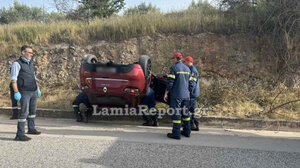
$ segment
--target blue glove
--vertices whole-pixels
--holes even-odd
[[[41,97],[42,94],[40,89],[38,87],[37,92],[37,96],[40,97]]]
[[[20,92],[16,92],[15,94],[14,92],[14,96],[15,100],[20,101],[21,100],[21,96]]]

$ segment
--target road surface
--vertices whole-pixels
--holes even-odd
[[[287,167],[296,168],[300,167],[300,132],[285,132],[263,131],[206,128],[201,128],[200,132],[193,132],[191,138],[184,137],[180,140],[167,139],[166,134],[171,131],[171,127],[165,126],[155,128],[149,127],[139,126],[140,123],[134,123],[99,121],[91,123],[78,123],[71,119],[62,119],[38,118],[36,124],[38,130],[42,131],[42,134],[37,136],[31,135],[32,140],[27,142],[17,142],[12,140],[15,136],[17,120],[9,120],[7,116],[0,116],[0,167],[69,167],[128,167],[132,168],[147,167],[189,167],[218,168],[222,167],[227,168],[259,167],[272,168],[282,168]]]

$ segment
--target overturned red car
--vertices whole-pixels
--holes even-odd
[[[137,62],[130,64],[117,64],[111,61],[103,63],[104,62],[99,62],[96,56],[90,54],[86,54],[83,58],[81,62],[80,72],[80,76],[81,90],[88,95],[89,100],[92,105],[98,105],[98,107],[137,107],[146,93],[149,87],[153,88],[155,92],[156,100],[163,102],[163,96],[166,85],[166,77],[163,75],[156,75],[151,72],[151,61],[149,56],[142,55]]]

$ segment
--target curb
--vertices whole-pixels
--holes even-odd
[[[271,130],[274,131],[293,131],[300,132],[300,121],[277,120],[275,119],[261,119],[241,118],[229,117],[207,116],[200,116],[199,121],[201,126],[205,126],[223,128],[247,129]],[[75,118],[74,112],[69,110],[47,109],[43,109],[37,108],[37,117],[54,118]],[[118,115],[120,116],[92,116],[90,120],[105,120],[112,121],[119,120],[142,121],[142,116],[124,116]],[[0,107],[0,114],[5,115],[12,115],[12,107]],[[163,117],[160,121],[164,123],[171,123],[171,117]]]

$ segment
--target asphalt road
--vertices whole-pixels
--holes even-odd
[[[156,128],[139,126],[140,123],[133,123],[100,121],[86,124],[84,123],[77,123],[70,119],[50,119],[38,118],[36,124],[38,130],[42,131],[41,135],[36,136],[30,135],[33,139],[28,142],[17,142],[12,140],[15,136],[17,120],[9,120],[7,116],[0,116],[0,167],[92,167],[159,167],[202,167],[207,168],[214,167],[235,168],[252,167],[254,168],[263,167],[269,168],[274,167],[282,168],[287,167],[296,168],[300,167],[300,132],[281,132],[246,130],[242,130],[207,128],[201,128],[201,132],[193,133],[191,138],[182,137],[182,140],[174,140],[166,138],[166,134],[171,131],[171,127],[160,127]]]

